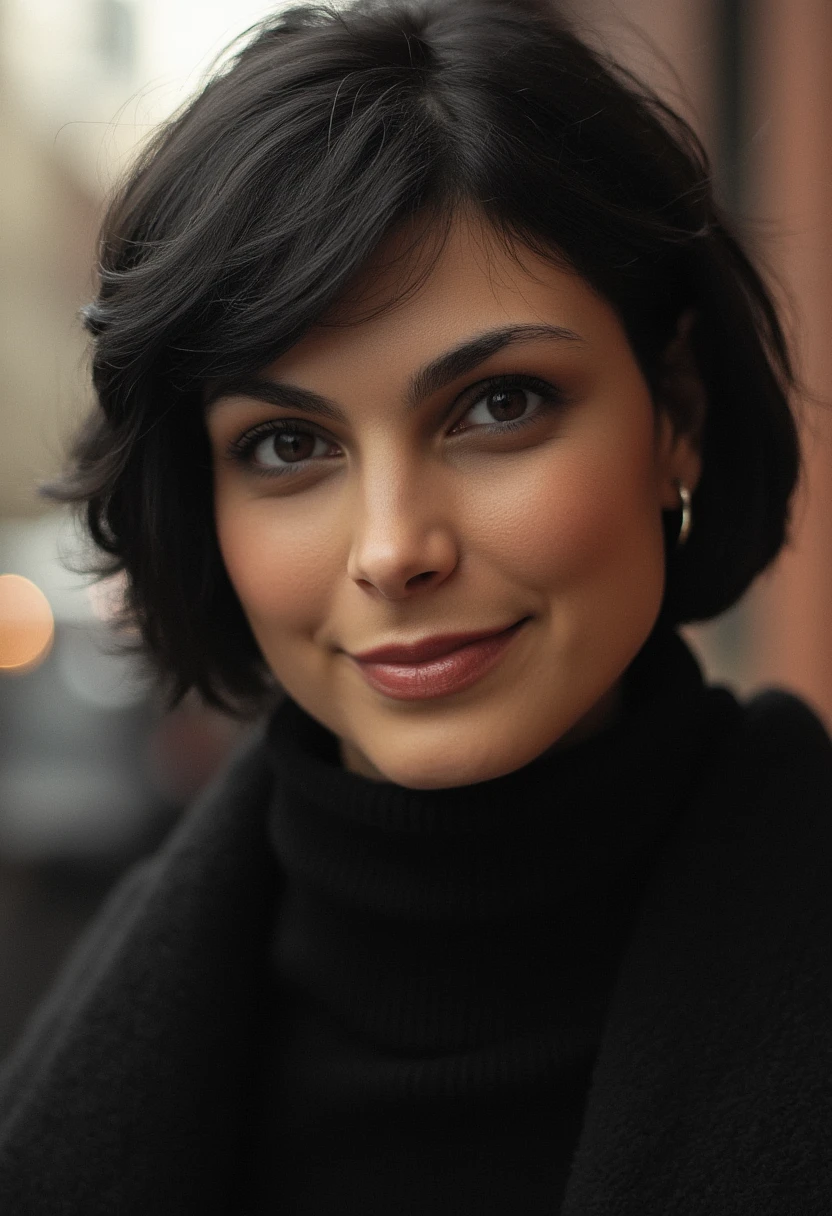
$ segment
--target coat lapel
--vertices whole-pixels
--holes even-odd
[[[563,1216],[824,1216],[832,1211],[832,748],[815,718],[799,702],[782,694],[766,694],[745,711],[743,725],[654,873],[620,971],[588,1099],[584,1127],[561,1211]]]
[[[263,821],[271,779],[259,734],[221,780],[189,810],[160,854],[136,868],[116,889],[6,1066],[0,1084],[0,1210],[22,1216],[59,1212],[90,1216],[180,1216],[184,1213],[218,1214],[237,1211],[235,1171],[247,1131],[245,1106],[257,1036],[275,877]]]

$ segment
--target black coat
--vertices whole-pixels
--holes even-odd
[[[587,1101],[584,1124],[561,1216],[830,1216],[832,1194],[832,746],[820,723],[799,700],[770,692],[743,709],[704,787],[659,857],[621,964]],[[240,1161],[251,1138],[250,1109],[268,952],[267,941],[280,888],[264,828],[272,777],[259,733],[190,811],[156,856],[140,864],[118,885],[19,1043],[0,1077],[0,1211],[6,1216],[76,1216],[242,1216]]]

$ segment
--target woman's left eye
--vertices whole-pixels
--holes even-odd
[[[478,390],[479,394],[472,405],[466,411],[462,418],[474,417],[479,411],[480,417],[475,425],[479,430],[479,424],[497,432],[513,431],[538,420],[541,413],[549,406],[561,404],[563,395],[551,385],[539,380],[524,377],[517,379],[496,381]],[[463,431],[471,428],[464,425]],[[530,399],[537,398],[537,403]]]

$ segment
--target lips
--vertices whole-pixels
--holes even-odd
[[[485,631],[440,635],[409,645],[394,645],[381,647],[354,654],[351,657],[360,662],[408,664],[423,662],[441,657],[469,644],[500,635],[515,627],[521,621],[515,621],[509,625]]]
[[[397,701],[414,701],[431,700],[463,692],[477,683],[502,661],[504,654],[512,648],[513,640],[531,618],[527,617],[504,630],[482,635],[456,635],[430,639],[433,648],[453,644],[453,648],[433,658],[416,662],[358,660],[350,656],[364,680],[377,693]],[[401,648],[390,647],[385,652],[401,653]],[[460,636],[468,640],[459,644]]]

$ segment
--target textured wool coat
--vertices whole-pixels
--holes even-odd
[[[584,1124],[560,1213],[565,1216],[827,1216],[832,1210],[832,746],[821,724],[801,702],[783,693],[766,693],[736,713],[704,784],[657,860],[622,960],[586,1103]],[[281,885],[264,830],[272,779],[262,735],[258,732],[185,817],[156,856],[137,865],[113,892],[4,1067],[0,1081],[0,1210],[7,1216],[183,1216],[243,1216],[241,1163],[252,1134],[250,1115],[270,932]]]

